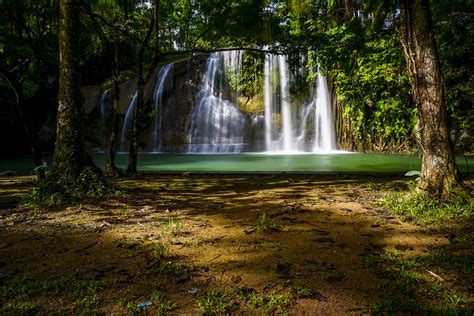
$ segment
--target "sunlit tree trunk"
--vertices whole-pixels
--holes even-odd
[[[82,113],[80,89],[79,24],[80,0],[59,0],[60,15],[59,20],[59,45],[60,55],[59,70],[60,74],[59,79],[59,104],[57,118],[57,130],[56,143],[54,153],[54,171],[61,176],[76,176],[84,169],[87,160],[85,152],[82,129]]]
[[[437,198],[445,198],[449,196],[453,189],[460,184],[458,179],[454,153],[450,138],[444,95],[443,80],[433,30],[431,15],[428,0],[400,0],[401,41],[405,50],[411,80],[414,99],[417,105],[419,124],[419,141],[421,160],[421,177],[419,188],[431,196]]]

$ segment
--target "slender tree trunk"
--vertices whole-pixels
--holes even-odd
[[[59,103],[57,119],[57,129],[56,144],[54,152],[54,171],[61,176],[77,176],[83,170],[87,163],[84,145],[82,129],[82,113],[80,89],[79,31],[79,24],[80,0],[59,0],[60,15],[59,22],[59,39],[60,59],[59,70],[60,74],[59,81]]]
[[[115,176],[121,174],[121,171],[116,167],[115,162],[116,153],[117,149],[119,128],[120,118],[120,106],[119,93],[120,93],[118,80],[114,78],[114,86],[113,90],[114,92],[114,96],[112,110],[112,128],[110,137],[110,141],[108,155],[105,164],[105,170],[106,174]]]
[[[412,84],[414,99],[417,105],[419,124],[419,142],[421,158],[421,177],[419,188],[431,196],[437,198],[447,198],[455,187],[460,185],[457,173],[454,153],[450,138],[444,94],[443,80],[434,35],[428,0],[400,0],[401,32],[401,41],[404,48]]]
[[[127,174],[132,175],[137,173],[137,157],[139,133],[139,127],[141,127],[140,121],[141,117],[141,112],[144,102],[144,93],[146,82],[150,79],[157,62],[157,58],[156,57],[145,77],[143,69],[144,65],[144,52],[150,41],[153,32],[156,26],[155,23],[155,16],[157,16],[158,6],[158,2],[154,1],[154,10],[149,27],[141,46],[138,55],[138,63],[137,96],[136,106],[132,118],[132,127],[129,142],[129,157],[127,169]]]

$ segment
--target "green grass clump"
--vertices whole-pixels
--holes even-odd
[[[235,303],[232,299],[230,294],[225,292],[215,291],[210,291],[203,294],[198,300],[198,305],[201,311],[205,314],[217,314],[221,313],[223,314],[228,313],[235,307]]]
[[[265,233],[270,231],[274,228],[276,227],[274,222],[272,221],[267,217],[265,212],[263,212],[262,215],[259,216],[255,225],[255,231],[258,232]]]
[[[177,308],[177,304],[164,295],[164,294],[157,290],[156,290],[151,293],[151,295],[150,299],[153,304],[155,311],[158,315],[162,315],[171,312]]]
[[[384,314],[398,314],[455,315],[468,315],[474,306],[470,305],[464,294],[455,289],[451,284],[432,279],[426,271],[437,267],[427,265],[432,263],[430,259],[430,255],[420,256],[408,256],[402,253],[388,252],[379,256],[371,256],[367,257],[365,262],[372,270],[375,274],[384,279],[378,289],[378,298],[371,303],[367,308],[367,312],[377,315]]]
[[[3,307],[3,311],[2,315],[30,315],[35,314],[39,310],[39,306],[35,303],[25,302],[27,303],[20,303],[16,302],[14,303],[8,303]]]
[[[78,175],[60,175],[51,173],[43,180],[39,181],[37,187],[22,201],[22,205],[36,209],[53,208],[76,204],[82,202],[87,198],[92,198],[109,196],[117,193],[116,189],[104,178],[100,170],[91,167],[87,167]]]
[[[473,218],[474,200],[461,193],[453,193],[450,199],[444,201],[431,198],[411,185],[408,192],[396,192],[385,194],[380,203],[384,207],[391,213],[399,215],[405,220],[424,223],[428,224],[433,223],[440,223],[446,219],[455,219],[468,220]]]
[[[174,235],[178,235],[181,234],[182,230],[184,225],[182,221],[181,221],[177,218],[172,217],[168,219],[166,225],[166,230],[170,233]]]

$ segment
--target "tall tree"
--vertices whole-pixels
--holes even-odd
[[[61,176],[72,177],[79,175],[86,165],[86,155],[84,145],[82,127],[82,112],[80,88],[80,59],[79,55],[80,17],[79,18],[81,0],[59,0],[59,44],[60,58],[59,69],[60,73],[59,80],[59,104],[57,118],[57,129],[56,144],[54,152],[54,171]]]
[[[131,132],[129,142],[129,158],[126,173],[132,175],[137,173],[137,163],[138,143],[140,131],[139,129],[141,125],[141,112],[144,102],[144,93],[146,84],[150,79],[158,63],[159,54],[158,47],[159,32],[158,27],[158,13],[160,1],[158,0],[152,1],[153,9],[148,29],[140,45],[140,48],[138,54],[137,69],[138,67],[137,76],[137,88],[136,105],[133,114]],[[155,32],[155,48],[153,62],[148,66],[148,71],[144,74],[145,51],[149,46],[154,30]]]
[[[404,48],[411,79],[413,95],[418,109],[420,153],[421,157],[421,178],[419,186],[422,191],[439,198],[445,198],[449,196],[453,189],[460,185],[455,162],[454,150],[450,138],[445,100],[443,80],[433,29],[431,14],[428,0],[400,0],[401,40]]]

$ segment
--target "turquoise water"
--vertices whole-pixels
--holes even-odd
[[[138,160],[138,170],[142,172],[265,172],[335,173],[391,173],[402,174],[411,170],[420,170],[420,161],[416,155],[363,154],[355,153],[321,154],[301,154],[289,155],[254,153],[234,154],[153,154],[140,154]],[[32,160],[30,156],[0,157],[0,171],[11,170],[27,174],[33,174]],[[474,171],[474,157],[458,157],[457,161],[461,171]],[[117,165],[122,168],[127,167],[127,154],[117,154]],[[96,164],[101,167],[104,165],[105,155],[94,153],[93,157]],[[46,157],[47,165],[51,166],[51,155]]]

